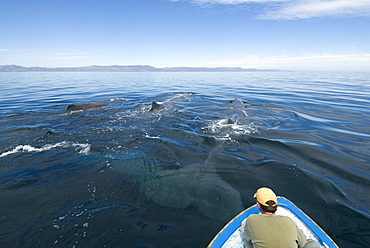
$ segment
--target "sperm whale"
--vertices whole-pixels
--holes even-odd
[[[114,159],[118,154],[107,156],[113,159],[110,162],[111,167],[115,172],[123,174],[126,178],[140,183],[140,191],[149,199],[162,206],[180,209],[184,209],[190,206],[197,208],[203,215],[212,219],[227,221],[243,210],[243,204],[241,198],[240,193],[222,178],[218,175],[216,167],[217,161],[217,146],[215,150],[211,151],[207,160],[188,164],[180,168],[165,170],[144,153],[139,154],[133,153],[127,153],[118,159]]]
[[[150,105],[149,112],[154,112],[169,108],[174,105],[174,103],[183,101],[188,99],[189,95],[190,94],[178,94],[162,102],[157,102],[153,101]]]
[[[72,104],[68,105],[67,109],[63,112],[66,113],[71,113],[73,111],[80,111],[97,108],[103,107],[108,105],[110,103],[104,102],[92,102],[88,103]]]

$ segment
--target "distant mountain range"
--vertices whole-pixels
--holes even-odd
[[[0,65],[0,72],[240,72],[263,71],[274,71],[272,70],[246,69],[239,67],[218,67],[214,68],[206,67],[175,67],[157,68],[152,66],[146,65],[137,65],[121,66],[117,65],[107,66],[99,66],[95,65],[83,67],[59,67],[55,68],[39,67],[26,67],[15,65]]]

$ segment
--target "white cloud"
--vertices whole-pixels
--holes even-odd
[[[0,52],[4,52],[9,51],[8,49],[0,49]]]
[[[260,16],[261,19],[305,19],[318,17],[333,16],[370,16],[370,0],[303,0],[298,0],[296,1],[291,1],[281,5],[272,10],[268,11]]]
[[[261,57],[254,55],[230,61],[225,61],[209,62],[199,66],[204,66],[219,67],[224,66],[263,69],[275,69],[298,70],[319,70],[326,71],[330,70],[353,71],[370,71],[370,54],[315,54],[306,56],[294,57],[283,56],[281,57]]]
[[[200,4],[235,4],[252,3],[259,3],[276,2],[287,2],[291,0],[191,0],[192,2]]]
[[[370,16],[370,0],[186,0],[200,5],[207,4],[215,4],[234,5],[241,4],[258,3],[266,6],[265,11],[258,16],[259,19],[284,19],[288,20],[297,19],[305,19],[318,17],[335,16],[351,16],[355,17],[362,16]]]

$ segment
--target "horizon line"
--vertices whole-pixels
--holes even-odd
[[[150,65],[98,65],[76,66],[50,67],[40,66],[24,66],[13,64],[9,65],[0,65],[0,72],[13,72],[42,71],[108,71],[115,72],[113,71],[122,72],[127,72],[134,71],[141,72],[139,71],[146,72],[144,71],[152,72],[159,71],[157,72],[186,71],[247,71],[280,71],[282,70],[270,69],[261,69],[253,68],[233,67],[224,66],[214,67],[197,67],[187,66],[161,67],[157,67]]]

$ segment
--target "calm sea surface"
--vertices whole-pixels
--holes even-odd
[[[267,186],[294,202],[324,229],[340,247],[358,248],[370,247],[370,73],[309,73],[287,72],[198,73],[44,73],[0,73],[0,247],[206,247],[218,231],[236,214],[254,203],[253,194],[258,187]],[[64,114],[68,104],[106,102],[108,106]],[[161,105],[158,109],[151,110],[152,101]]]

